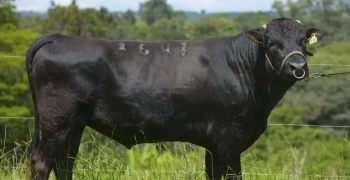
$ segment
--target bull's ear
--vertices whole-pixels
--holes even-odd
[[[248,38],[255,42],[259,44],[263,44],[263,41],[260,33],[255,30],[250,30],[246,33],[248,37]]]
[[[323,36],[322,32],[319,30],[315,28],[311,28],[307,30],[306,35],[307,39],[309,39],[314,35],[318,38]]]

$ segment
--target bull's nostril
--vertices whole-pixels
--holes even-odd
[[[305,69],[307,67],[307,63],[303,63],[302,69]]]
[[[304,70],[306,68],[307,64],[308,63],[299,63],[301,62],[297,63],[292,62],[292,63],[289,64],[290,67],[292,71],[295,70],[299,71],[300,70]]]
[[[292,64],[289,64],[290,67],[292,71],[296,69],[294,64],[290,63]]]

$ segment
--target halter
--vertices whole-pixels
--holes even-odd
[[[277,76],[282,76],[282,70],[285,64],[288,59],[289,58],[294,55],[297,54],[301,55],[305,60],[306,58],[302,52],[300,51],[293,51],[291,52],[285,56],[279,69],[280,70],[275,69],[272,64],[267,54],[265,52],[265,56],[269,65],[274,72],[275,72]],[[295,73],[295,69],[293,72],[294,77],[298,79],[300,79],[304,78],[304,77],[306,73],[304,69],[303,70],[303,75],[301,76],[297,76]]]

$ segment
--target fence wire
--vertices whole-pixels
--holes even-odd
[[[318,64],[312,63],[307,65],[312,66],[327,66],[342,67],[350,67],[350,64]]]
[[[25,58],[27,56],[0,56],[0,58]]]
[[[350,126],[345,126],[329,125],[316,125],[300,124],[283,124],[271,123],[266,125],[271,126],[284,126],[301,127],[309,127],[326,128],[350,128]],[[33,120],[36,118],[32,117],[20,117],[10,116],[8,117],[0,117],[0,119],[14,119],[29,120]]]
[[[0,117],[0,119],[25,119],[23,120],[36,119],[33,117],[17,117],[12,116],[8,117]]]

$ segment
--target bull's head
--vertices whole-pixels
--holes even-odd
[[[309,40],[322,36],[319,30],[314,28],[311,28],[305,32],[301,25],[299,21],[285,18],[279,18],[271,21],[267,24],[263,26],[263,31],[256,30],[252,30],[247,32],[248,37],[254,41],[258,43],[263,45],[265,54],[266,60],[270,69],[276,73],[280,77],[287,80],[293,81],[300,80],[308,76],[308,72],[309,74],[306,58],[307,55],[312,55],[312,53],[308,52],[306,48],[306,45]]]

